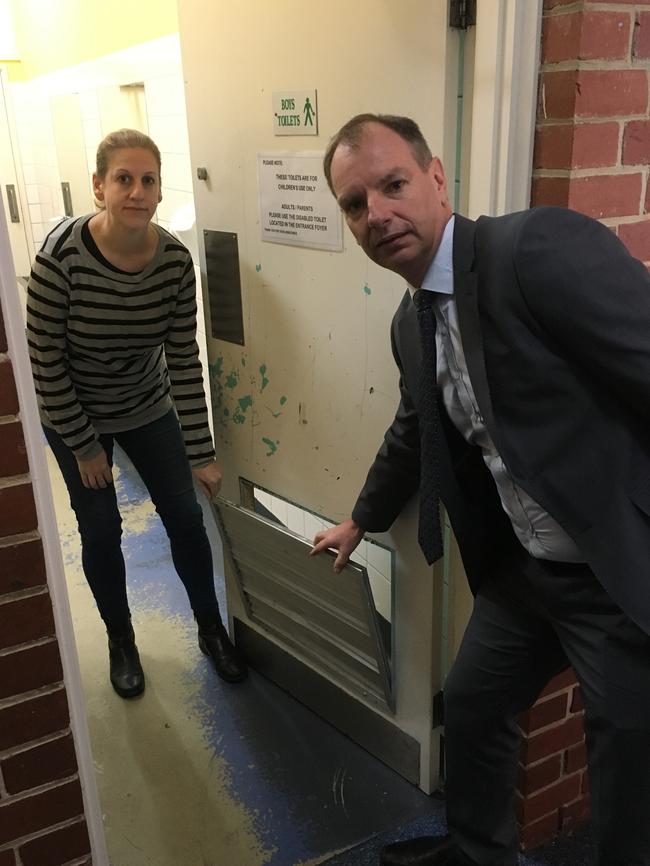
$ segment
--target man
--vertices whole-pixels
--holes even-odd
[[[325,158],[325,173],[354,237],[372,260],[404,277],[409,286],[392,322],[392,349],[400,371],[400,404],[349,520],[316,536],[312,553],[337,548],[335,569],[340,570],[366,531],[386,531],[411,495],[420,494],[419,540],[429,562],[441,555],[437,492],[448,510],[476,602],[445,692],[448,838],[425,837],[385,847],[381,864],[446,864],[450,866],[514,866],[518,859],[514,800],[518,750],[517,715],[532,704],[551,676],[572,663],[585,700],[592,810],[600,866],[648,866],[650,862],[650,347],[650,280],[644,267],[627,253],[611,231],[593,220],[564,209],[544,208],[473,222],[451,212],[442,165],[432,156],[416,124],[405,118],[362,114],[348,122],[332,140]]]

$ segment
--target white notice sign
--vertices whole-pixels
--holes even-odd
[[[258,154],[258,175],[261,240],[266,241],[339,252],[343,249],[342,230],[342,217],[337,203],[327,185],[322,166],[323,153],[318,152],[272,152]]]

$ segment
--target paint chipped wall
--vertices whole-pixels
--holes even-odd
[[[334,521],[347,516],[397,405],[397,373],[389,350],[389,322],[405,288],[399,279],[369,263],[345,231],[345,252],[333,253],[261,242],[258,220],[257,152],[284,150],[322,152],[338,126],[358,111],[371,110],[409,114],[419,120],[435,151],[442,151],[443,135],[437,120],[444,111],[443,67],[446,48],[445,13],[422,0],[409,0],[410,15],[392,5],[363,0],[351,6],[342,0],[307,10],[295,0],[283,3],[282,10],[256,3],[254,27],[248,4],[216,9],[206,0],[180,0],[179,17],[192,162],[208,168],[210,183],[194,184],[199,228],[234,232],[238,234],[246,347],[207,338],[217,447],[226,464],[225,496],[239,502],[238,479],[240,475]],[[318,88],[319,137],[273,137],[272,91],[297,85]],[[352,67],[336,58],[348,58],[356,69],[374,70],[372,75],[351,75]],[[372,21],[372,38],[368,38],[368,21]]]

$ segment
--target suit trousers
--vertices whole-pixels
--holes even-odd
[[[172,409],[159,419],[136,429],[99,436],[100,441],[112,467],[114,442],[118,443],[131,460],[146,487],[168,535],[174,566],[185,587],[193,612],[199,623],[207,624],[220,618],[214,582],[212,553],[177,417]],[[93,594],[100,614],[109,632],[118,635],[128,628],[130,613],[127,597],[125,564],[121,548],[122,523],[114,484],[96,491],[83,486],[75,456],[53,429],[44,426],[44,431],[64,478],[81,535],[83,570]]]
[[[598,866],[650,866],[650,639],[610,598],[586,565],[535,560],[521,549],[481,585],[461,647],[444,687],[447,815],[449,831],[459,848],[475,863],[484,866],[513,866],[517,863],[517,833],[515,813],[515,791],[520,741],[516,717],[534,702],[550,678],[571,663],[583,694],[592,817]]]

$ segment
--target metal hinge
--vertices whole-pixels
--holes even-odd
[[[476,12],[477,0],[450,0],[449,9],[449,27],[455,29],[467,30],[469,26],[476,26]]]

